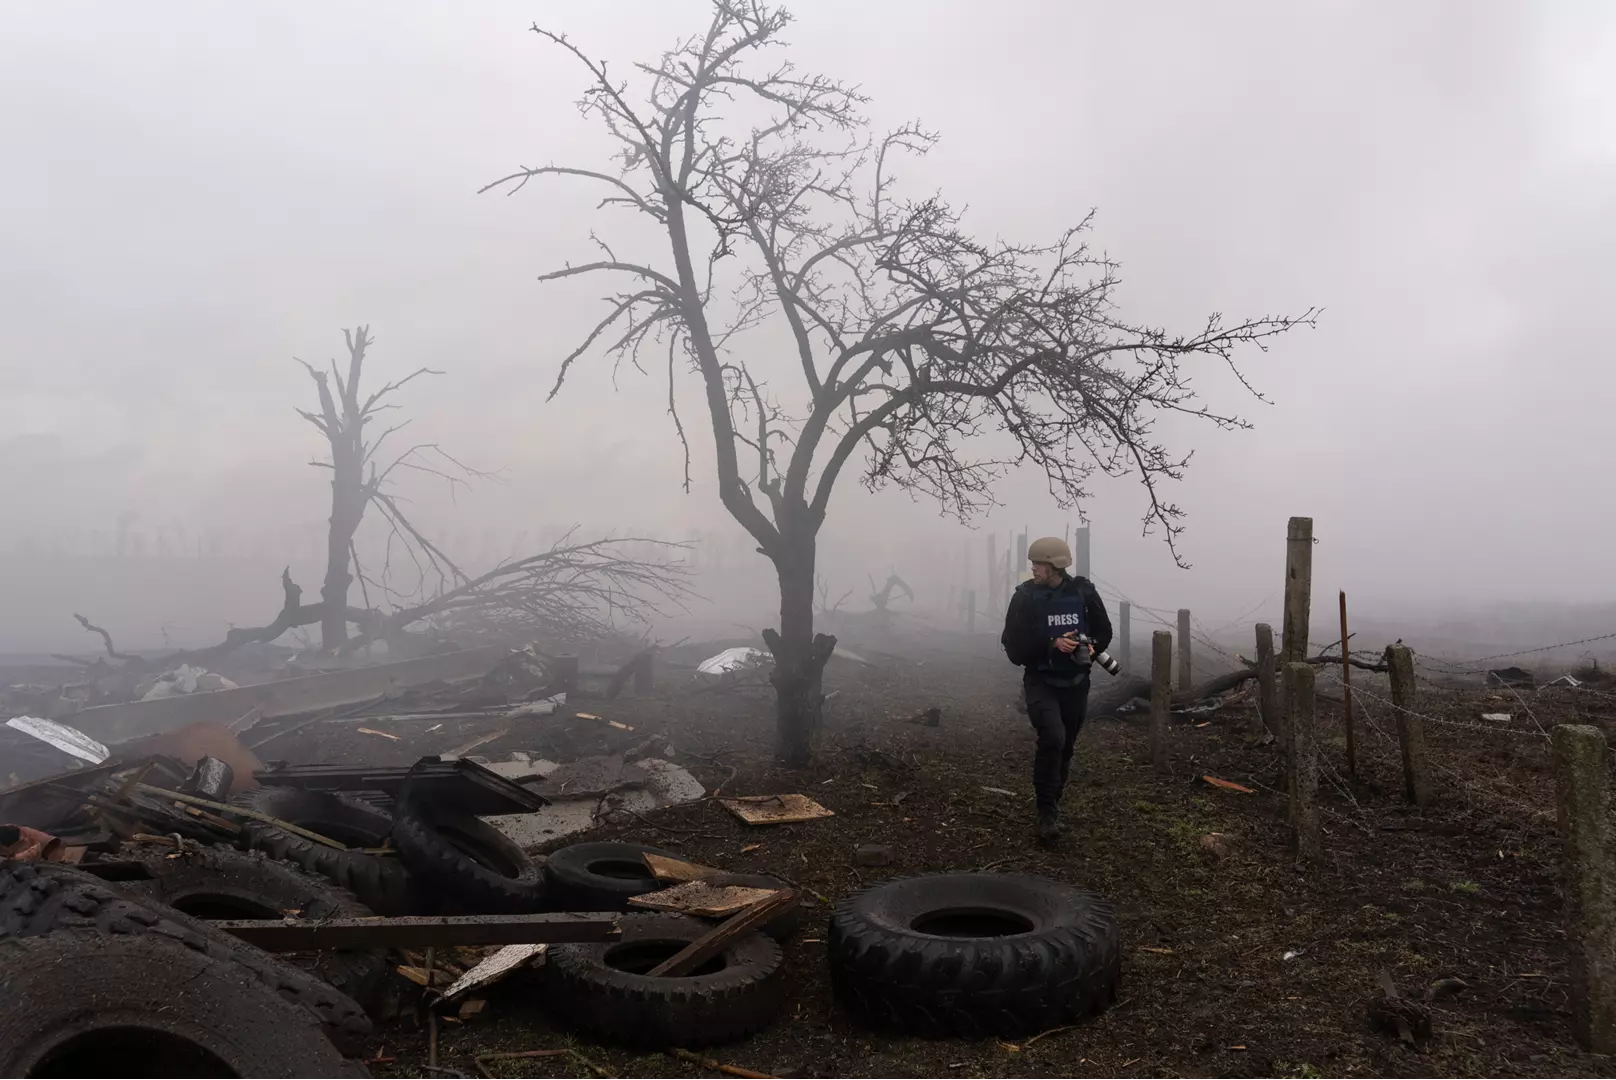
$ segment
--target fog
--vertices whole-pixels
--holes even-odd
[[[70,614],[86,612],[132,646],[201,643],[274,614],[283,564],[316,592],[328,495],[319,436],[294,413],[314,402],[302,367],[342,353],[342,328],[370,324],[378,374],[441,369],[398,395],[420,438],[504,478],[453,494],[427,477],[408,482],[417,519],[471,561],[495,559],[565,530],[710,537],[730,551],[713,619],[759,626],[769,617],[768,570],[718,504],[709,442],[696,441],[688,495],[663,382],[590,355],[551,402],[558,363],[602,315],[596,283],[537,283],[544,270],[589,257],[591,227],[645,242],[631,221],[602,222],[597,191],[573,182],[536,183],[513,198],[477,189],[525,164],[606,165],[611,146],[575,106],[585,76],[527,28],[536,19],[625,71],[707,24],[700,0],[265,5],[56,3],[0,7],[0,202],[0,297],[0,650],[90,649]],[[1044,242],[1095,207],[1095,242],[1123,263],[1126,316],[1187,331],[1215,310],[1235,317],[1324,307],[1319,322],[1240,358],[1266,405],[1210,364],[1195,386],[1256,425],[1233,434],[1183,422],[1159,430],[1195,460],[1170,494],[1187,512],[1180,569],[1159,536],[1140,535],[1146,500],[1135,480],[1095,482],[1089,503],[1096,577],[1145,605],[1193,608],[1206,625],[1278,616],[1287,517],[1315,518],[1317,597],[1348,590],[1356,610],[1390,625],[1501,619],[1523,644],[1616,629],[1610,563],[1612,426],[1607,302],[1616,287],[1616,9],[1601,3],[1081,3],[799,0],[789,37],[797,65],[861,85],[877,129],[918,117],[943,137],[936,152],[902,169],[907,192],[945,191],[980,235]],[[968,528],[893,490],[871,496],[844,474],[825,529],[825,574],[832,597],[897,568],[932,606],[984,563],[986,532],[1062,533],[1080,514],[1056,507],[1040,475],[1023,469],[997,485],[999,508]]]

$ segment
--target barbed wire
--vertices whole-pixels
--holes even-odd
[[[1550,734],[1539,725],[1539,731],[1530,731],[1494,724],[1466,721],[1460,721],[1434,716],[1408,708],[1369,690],[1360,682],[1349,685],[1355,702],[1363,697],[1376,701],[1390,709],[1436,725],[1493,734],[1504,734],[1548,739]],[[1347,686],[1336,672],[1327,668],[1325,674],[1339,685]]]
[[[1491,661],[1533,655],[1558,649],[1616,639],[1616,631],[1586,638],[1485,656],[1467,660],[1456,660],[1428,655],[1423,658],[1434,667],[1440,664],[1449,665],[1455,669],[1455,673],[1476,674],[1487,674],[1486,669],[1472,667]]]
[[[1427,761],[1431,766],[1451,779],[1456,789],[1468,800],[1478,789],[1494,799],[1524,811],[1535,817],[1549,816],[1549,812],[1542,807],[1502,793],[1491,787],[1482,788],[1480,778],[1466,776],[1440,760],[1434,755],[1428,754]],[[1401,756],[1401,743],[1399,738],[1387,732],[1366,707],[1362,712],[1363,719],[1370,730],[1395,749],[1395,756]],[[1393,703],[1386,702],[1394,708],[1399,708]]]

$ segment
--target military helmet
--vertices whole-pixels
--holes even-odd
[[[1027,558],[1032,563],[1046,563],[1058,569],[1066,569],[1072,565],[1073,559],[1070,548],[1061,537],[1042,537],[1032,542],[1028,547]]]

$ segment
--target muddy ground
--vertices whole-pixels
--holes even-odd
[[[1357,780],[1347,780],[1337,678],[1321,675],[1326,861],[1300,870],[1289,852],[1277,751],[1248,707],[1173,723],[1171,775],[1149,768],[1143,719],[1093,721],[1083,734],[1067,810],[1073,830],[1061,849],[1044,850],[1031,841],[1030,726],[1015,706],[1018,678],[988,639],[938,638],[903,658],[870,650],[870,666],[834,660],[826,688],[836,692],[816,766],[798,773],[771,765],[772,702],[765,690],[700,690],[674,654],[652,697],[576,703],[636,728],[632,734],[562,715],[532,719],[474,751],[497,760],[513,749],[563,756],[620,748],[650,733],[666,733],[694,773],[727,795],[803,791],[836,812],[830,820],[749,830],[712,801],[672,808],[590,835],[670,846],[703,863],[782,876],[804,888],[814,904],[806,931],[786,948],[792,981],[789,1007],[771,1031],[709,1053],[720,1061],[779,1076],[1017,1076],[1612,1075],[1613,1063],[1578,1052],[1571,1038],[1548,745],[1538,725],[1616,717],[1616,696],[1540,694],[1529,702],[1425,688],[1437,782],[1435,806],[1420,813],[1403,803],[1384,684],[1360,678]],[[1122,1001],[1098,1020],[1018,1044],[919,1040],[861,1031],[835,1005],[827,983],[822,928],[827,902],[884,875],[987,868],[1038,873],[1095,889],[1116,903],[1125,949]],[[439,1064],[477,1076],[479,1053],[574,1046],[583,1057],[490,1062],[493,1076],[709,1075],[663,1055],[635,1055],[573,1037],[549,1023],[537,978],[525,975],[490,992],[486,1011],[466,1023],[441,1025]],[[422,752],[446,752],[487,731],[486,724],[366,723],[402,736],[398,742],[358,732],[359,723],[316,724],[265,744],[266,759],[405,762]],[[1415,1047],[1372,1028],[1365,1009],[1385,972],[1404,994],[1420,996],[1438,979],[1462,979],[1464,990],[1430,1004],[1435,1036]],[[375,1075],[425,1075],[426,1031],[408,1020],[380,1031]],[[876,872],[852,866],[854,846],[871,840],[897,846],[897,866]],[[935,729],[907,719],[935,705],[943,717]],[[1246,785],[1249,795],[1207,785],[1205,774]],[[1490,709],[1512,713],[1509,723],[1476,719]],[[1211,833],[1222,834],[1221,854],[1202,845]]]

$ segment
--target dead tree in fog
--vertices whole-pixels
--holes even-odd
[[[877,588],[871,576],[870,581],[871,592],[870,598],[875,611],[883,612],[887,610],[893,594],[895,590],[901,591],[912,604],[915,598],[912,590],[896,572],[890,573],[882,586]]]
[[[1226,324],[1217,315],[1189,336],[1122,322],[1114,311],[1115,264],[1086,248],[1087,219],[1042,246],[978,240],[964,230],[959,213],[937,196],[911,200],[897,194],[893,170],[899,156],[926,153],[934,137],[914,125],[871,139],[858,92],[769,56],[780,44],[788,13],[750,0],[717,0],[709,28],[636,71],[635,90],[561,34],[532,28],[581,63],[592,81],[579,106],[619,142],[618,169],[551,165],[524,169],[489,186],[514,191],[539,176],[567,176],[602,185],[602,208],[626,209],[655,225],[668,246],[659,260],[623,255],[598,238],[599,258],[545,274],[543,281],[599,274],[627,284],[608,294],[609,312],[561,365],[552,397],[575,361],[597,344],[620,360],[665,364],[674,428],[690,458],[673,384],[682,371],[696,375],[715,443],[719,498],[776,567],[781,594],[780,627],[763,634],[774,656],[780,755],[788,764],[804,763],[822,706],[821,676],[835,639],[814,632],[815,544],[837,482],[856,456],[867,489],[893,485],[934,498],[962,519],[992,503],[991,484],[1008,465],[1030,462],[1045,472],[1052,495],[1065,507],[1082,499],[1090,472],[1140,476],[1149,502],[1144,526],[1160,525],[1173,545],[1182,512],[1161,496],[1160,481],[1179,478],[1186,461],[1150,437],[1152,419],[1163,413],[1184,413],[1228,429],[1245,423],[1197,404],[1181,366],[1190,357],[1232,365],[1232,351],[1312,320],[1312,312]],[[1007,432],[1014,448],[1005,461],[966,453],[972,435]],[[769,363],[779,350],[746,332],[773,321],[794,352],[788,367]]]
[[[407,519],[389,485],[397,472],[422,472],[443,478],[452,485],[479,474],[454,459],[434,443],[415,443],[388,459],[380,457],[387,440],[407,426],[407,419],[375,431],[380,416],[399,407],[390,399],[399,389],[421,376],[442,374],[423,366],[368,393],[362,388],[367,350],[374,342],[366,325],[355,330],[343,330],[348,356],[346,376],[333,359],[327,372],[301,361],[316,385],[320,411],[298,409],[299,414],[321,432],[329,445],[330,461],[311,461],[315,467],[330,469],[332,494],[321,608],[321,648],[326,651],[338,650],[348,639],[348,622],[366,620],[370,607],[350,609],[347,596],[357,573],[362,574],[354,539],[367,512],[374,508],[390,525],[389,549],[396,539],[415,558],[417,569],[428,569],[440,583],[462,574],[452,561]],[[375,583],[384,590],[391,588],[385,577]],[[371,582],[361,579],[362,589]]]
[[[334,359],[326,371],[303,362],[316,386],[320,409],[297,411],[325,437],[331,457],[309,463],[332,473],[332,494],[322,599],[307,604],[288,567],[281,575],[282,607],[265,626],[232,627],[221,642],[203,648],[164,654],[150,664],[209,663],[247,644],[273,642],[286,632],[319,623],[322,652],[349,652],[379,640],[399,645],[407,632],[426,626],[462,637],[565,641],[597,640],[612,634],[619,621],[643,623],[692,597],[688,568],[670,558],[688,545],[635,537],[578,541],[570,531],[546,551],[506,560],[480,574],[467,571],[411,521],[393,482],[404,474],[426,474],[454,485],[494,475],[470,468],[432,442],[417,442],[393,453],[387,440],[407,426],[407,419],[378,430],[380,416],[397,409],[392,396],[417,377],[441,373],[424,367],[367,392],[363,387],[368,348],[374,343],[366,326],[343,331],[348,354],[345,372]],[[386,528],[384,555],[369,571],[360,563],[356,535],[372,510]],[[110,634],[81,615],[74,616],[85,629],[102,636],[108,657],[145,668],[147,660],[116,651]],[[394,575],[394,559],[410,564],[415,581],[405,586]],[[350,591],[358,583],[362,604],[351,603]],[[633,549],[648,551],[643,558],[629,554]]]

